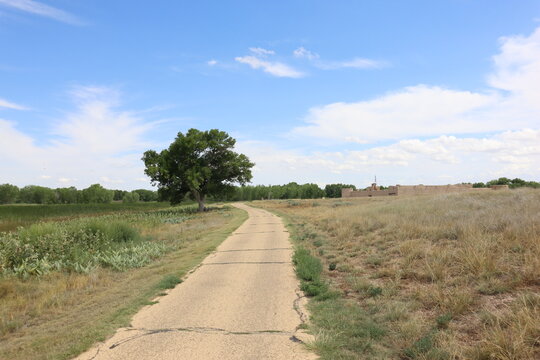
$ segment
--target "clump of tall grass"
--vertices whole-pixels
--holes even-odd
[[[142,241],[139,231],[127,222],[118,220],[109,220],[101,218],[92,218],[54,223],[37,223],[25,228],[20,228],[15,232],[0,234],[0,273],[4,275],[13,275],[25,278],[34,275],[42,275],[52,271],[65,270],[86,273],[99,266],[109,267],[118,270],[142,266],[166,251],[165,247],[160,244]]]

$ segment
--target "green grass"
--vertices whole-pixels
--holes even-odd
[[[178,276],[173,274],[168,274],[170,275],[167,275],[158,283],[157,288],[161,290],[170,289],[174,288],[177,284],[181,283],[182,281]]]
[[[342,298],[341,292],[332,289],[322,277],[323,267],[321,260],[315,256],[308,249],[298,244],[292,257],[296,273],[301,282],[301,290],[309,297],[314,299],[308,305],[311,314],[309,330],[317,335],[317,340],[309,346],[320,355],[322,359],[336,360],[343,359],[357,359],[360,354],[370,359],[372,355],[389,354],[390,352],[380,346],[376,346],[375,342],[381,339],[388,331],[379,323],[374,315],[377,311],[376,307],[372,307],[370,311],[359,307],[354,302]],[[306,239],[316,238],[310,230],[303,227],[290,227],[296,242],[302,242]],[[382,293],[382,289],[378,287],[367,286],[365,290],[369,297],[376,297]],[[328,270],[335,270],[335,264],[331,263]]]
[[[319,281],[322,270],[322,265],[321,261],[317,258],[311,255],[310,251],[302,247],[297,247],[293,256],[293,263],[295,266],[296,272],[298,276],[301,280],[308,281]]]

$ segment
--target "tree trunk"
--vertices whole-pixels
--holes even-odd
[[[204,200],[200,199],[202,200],[198,200],[199,206],[198,208],[198,212],[204,212],[206,209],[204,204]]]
[[[194,197],[198,203],[198,212],[203,212],[206,210],[204,202],[205,198],[203,194],[202,196],[198,191],[194,190],[192,190],[192,193]]]

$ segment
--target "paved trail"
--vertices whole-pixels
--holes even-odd
[[[296,340],[302,336],[297,330],[305,316],[301,309],[304,298],[299,297],[298,286],[291,262],[292,250],[288,234],[280,218],[266,211],[239,204],[235,206],[247,211],[250,217],[228,238],[218,247],[217,251],[206,258],[198,269],[166,296],[160,298],[159,303],[145,308],[135,315],[129,328],[122,328],[110,339],[78,357],[79,360],[134,359],[186,360],[209,359],[244,359],[301,360],[316,359],[315,355],[306,351],[303,345]]]

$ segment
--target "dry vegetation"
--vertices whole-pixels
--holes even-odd
[[[68,271],[49,271],[40,276],[21,277],[11,274],[0,277],[0,359],[68,359],[85,350],[95,342],[104,339],[117,328],[128,324],[131,317],[141,306],[153,304],[151,300],[178,282],[180,277],[196,265],[245,220],[246,213],[237,209],[225,209],[187,216],[182,212],[161,210],[156,213],[126,214],[126,221],[137,224],[142,237],[147,242],[164,246],[169,250],[158,259],[141,267],[127,269],[123,271],[107,266],[96,266],[84,272]],[[95,220],[106,221],[123,215],[108,215]]]
[[[340,297],[315,298],[311,303],[312,321],[311,329],[318,337],[313,347],[325,359],[540,359],[540,190],[514,190],[507,192],[490,192],[403,198],[399,197],[333,200],[276,201],[255,202],[259,206],[281,213],[290,221],[296,243],[307,248],[325,264],[325,277],[332,288],[340,290]]]

